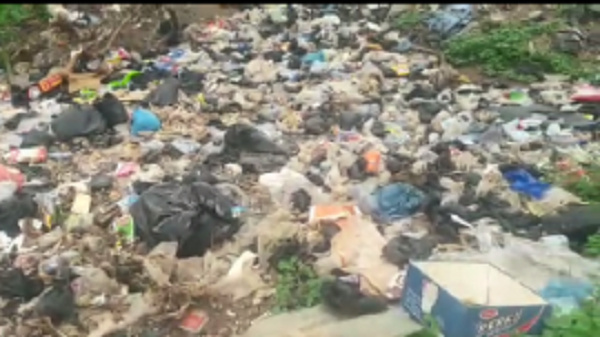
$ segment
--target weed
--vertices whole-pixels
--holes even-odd
[[[572,166],[564,164],[559,164],[560,170],[555,169],[545,173],[545,179],[551,183],[559,186],[570,192],[578,197],[583,201],[592,204],[597,204],[600,208],[600,167],[596,165],[588,165],[585,167]],[[588,237],[587,241],[583,247],[571,247],[581,252],[586,256],[591,257],[600,257],[600,234],[595,234]]]
[[[595,234],[588,237],[583,251],[584,255],[591,257],[600,257],[600,234]]]
[[[9,49],[18,42],[19,32],[25,23],[31,20],[46,20],[48,17],[48,13],[45,5],[41,5],[7,4],[0,4],[0,57],[1,55],[3,65],[9,75],[11,74],[11,68],[9,54]]]
[[[594,295],[583,303],[579,308],[569,313],[562,314],[558,313],[554,314],[546,323],[546,328],[541,337],[581,337],[594,336],[600,328],[600,307],[598,304],[600,301],[600,294],[596,288]]]
[[[423,322],[424,327],[420,330],[412,333],[406,336],[407,337],[436,337],[440,336],[440,330],[439,326],[435,320],[431,315],[427,315],[424,319],[424,324]]]
[[[600,7],[596,4],[560,4],[558,8],[558,14],[562,17],[571,22],[578,25],[583,24],[589,23],[597,20],[598,16],[598,12],[600,12]]]
[[[600,327],[600,293],[600,288],[597,288],[592,297],[585,301],[576,309],[568,313],[561,313],[555,310],[552,315],[545,323],[545,329],[540,337],[587,337],[596,335]],[[430,318],[425,320],[425,328],[406,337],[435,337],[440,335],[439,327],[428,322],[434,321]],[[510,337],[528,337],[529,335],[518,333],[513,333]]]
[[[422,12],[414,11],[409,11],[401,14],[395,21],[395,25],[398,30],[403,31],[407,31],[412,30],[421,25],[424,21],[424,15]]]
[[[594,165],[576,171],[569,174],[559,174],[554,177],[553,182],[559,185],[580,198],[584,201],[590,203],[596,203],[600,204],[600,168]]]
[[[321,288],[321,281],[311,266],[304,263],[295,257],[291,257],[280,261],[277,266],[276,302],[276,311],[287,311],[299,308],[311,307],[319,304],[321,300],[320,292]]]
[[[495,28],[490,28],[479,31],[457,36],[447,41],[444,46],[445,55],[450,62],[457,66],[467,66],[480,65],[488,75],[505,77],[526,82],[534,80],[532,76],[521,74],[514,69],[524,66],[547,73],[565,74],[574,77],[582,77],[588,75],[589,68],[574,56],[550,51],[546,48],[534,48],[534,41],[549,41],[554,33],[562,26],[558,22],[543,24],[513,24],[507,23]]]

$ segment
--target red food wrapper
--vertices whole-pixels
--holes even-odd
[[[127,162],[123,163],[119,163],[116,170],[115,175],[120,178],[126,177],[130,176],[135,173],[139,170],[139,166],[137,163],[133,162]]]
[[[179,325],[180,328],[191,333],[199,333],[208,322],[209,320],[208,314],[204,311],[200,310],[191,310],[184,316]]]
[[[22,187],[25,182],[25,177],[21,172],[14,168],[2,165],[0,165],[0,182],[6,181],[10,181],[15,183],[19,189]]]

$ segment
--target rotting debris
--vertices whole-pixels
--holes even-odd
[[[582,246],[598,231],[597,206],[554,177],[592,180],[597,155],[595,106],[600,99],[599,89],[547,76],[540,82],[520,88],[491,83],[471,83],[433,50],[410,43],[385,19],[411,9],[380,5],[262,5],[236,11],[231,16],[204,23],[162,29],[164,50],[151,53],[115,42],[99,53],[85,43],[52,71],[26,78],[25,84],[6,86],[1,107],[3,157],[0,167],[0,245],[3,250],[0,272],[3,334],[30,336],[178,336],[187,333],[222,336],[251,335],[305,336],[340,335],[358,316],[373,315],[373,320],[397,320],[407,330],[419,328],[406,315],[420,322],[432,314],[448,336],[457,336],[445,296],[501,311],[507,304],[524,311],[513,326],[499,328],[498,333],[542,331],[543,319],[524,326],[531,302],[480,303],[476,293],[462,299],[452,283],[448,266],[467,271],[461,282],[470,288],[486,283],[476,278],[482,264],[535,295],[539,317],[549,317],[551,307],[573,310],[592,293],[588,280],[598,272],[598,261],[583,258],[568,247]],[[442,40],[463,33],[477,16],[470,4],[430,9],[425,28]],[[59,7],[55,16],[74,25],[102,25],[103,17]],[[318,326],[302,327],[302,314],[262,319],[278,310],[291,310],[323,304],[312,311]],[[499,297],[503,289],[481,285]],[[353,319],[338,321],[326,313]],[[368,333],[356,328],[353,337]]]

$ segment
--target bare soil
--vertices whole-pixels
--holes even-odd
[[[210,20],[216,17],[226,17],[235,12],[235,9],[228,7],[223,7],[217,4],[178,4],[176,5],[169,5],[176,13],[181,24],[188,24],[201,22],[206,20]]]

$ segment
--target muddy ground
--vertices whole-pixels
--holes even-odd
[[[235,9],[228,7],[224,7],[220,5],[212,4],[196,5],[198,4],[178,4],[176,5],[170,5],[167,7],[174,9],[179,19],[181,24],[187,24],[196,23],[200,22],[204,20],[209,20],[213,18],[218,16],[223,17],[228,15],[235,11]]]

